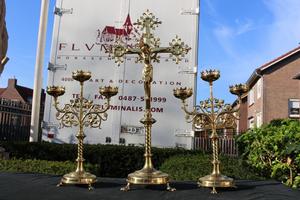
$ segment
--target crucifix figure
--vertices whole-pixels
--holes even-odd
[[[130,184],[151,185],[162,184],[166,184],[169,191],[174,191],[175,189],[170,187],[168,174],[159,171],[154,169],[151,158],[152,157],[151,150],[151,130],[152,124],[156,122],[156,120],[152,118],[151,107],[151,85],[153,78],[153,69],[152,62],[159,62],[160,58],[159,54],[164,53],[168,53],[175,61],[177,65],[191,48],[184,44],[178,36],[169,43],[169,47],[160,47],[160,42],[159,38],[155,38],[151,31],[155,29],[161,22],[151,13],[147,10],[137,21],[137,23],[134,23],[143,33],[137,44],[132,48],[127,46],[119,42],[114,46],[112,51],[115,62],[119,65],[124,62],[124,56],[128,54],[133,54],[138,55],[137,62],[140,62],[144,64],[143,69],[142,80],[144,81],[145,101],[145,110],[144,117],[140,121],[145,126],[145,163],[142,169],[128,175],[127,181],[127,185],[120,190],[127,191],[130,189]]]

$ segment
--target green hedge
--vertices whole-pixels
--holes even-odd
[[[62,175],[70,172],[75,170],[76,166],[74,162],[66,161],[62,162],[56,161],[34,160],[26,159],[28,160],[13,159],[11,160],[0,160],[0,171],[3,172],[12,172],[33,173],[39,173],[55,175]],[[99,166],[96,165],[86,164],[85,167],[86,170],[93,173],[97,173]]]
[[[169,174],[173,180],[198,180],[198,178],[210,174],[212,171],[211,156],[204,154],[199,154],[197,155],[181,155],[175,156],[170,158],[164,162],[160,169],[165,172]],[[220,159],[221,163],[220,168],[222,174],[229,176],[236,179],[249,179],[253,180],[258,179],[263,179],[253,172],[250,168],[246,166],[244,162],[240,159],[221,156]]]
[[[161,166],[161,170],[169,174],[173,180],[196,180],[200,177],[210,174],[212,169],[210,161],[210,156],[202,154],[196,155],[189,155],[182,155],[174,156],[166,160]],[[55,175],[62,175],[70,172],[75,170],[76,166],[75,162],[67,161],[48,161],[42,160],[20,159],[14,159],[10,160],[0,160],[0,172],[11,172],[34,173],[39,173]],[[223,157],[222,155],[221,159],[222,173],[236,179],[261,179],[256,174],[252,173],[246,165],[245,167],[241,160],[233,158]],[[85,170],[94,174],[98,176],[101,176],[99,165],[95,165],[87,163],[85,165]]]
[[[144,148],[140,147],[131,147],[115,145],[85,145],[84,152],[85,163],[88,163],[99,166],[95,172],[98,176],[105,177],[126,177],[130,173],[142,167],[144,163]],[[0,146],[4,147],[10,153],[10,157],[18,159],[23,159],[57,161],[75,161],[77,154],[77,150],[76,145],[70,144],[63,144],[45,143],[47,142],[39,143],[18,142],[14,143],[0,143]],[[153,148],[152,152],[153,156],[153,162],[156,168],[159,168],[165,160],[172,156],[180,154],[194,154],[197,152],[181,149],[175,149],[167,148],[163,149],[157,148]]]
[[[246,160],[248,164],[257,170],[263,176],[271,177],[281,181],[290,186],[295,187],[300,187],[300,122],[296,120],[291,120],[288,119],[284,120],[275,120],[270,123],[259,128],[255,128],[248,131],[240,136],[237,141],[239,145],[239,152],[242,153],[242,157]]]

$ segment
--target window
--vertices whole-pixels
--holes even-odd
[[[187,144],[177,143],[176,142],[175,146],[181,148],[187,148]]]
[[[289,99],[289,117],[294,118],[296,118],[300,117],[300,99]]]
[[[32,97],[28,97],[27,99],[27,103],[32,104]]]
[[[261,96],[262,92],[262,78],[260,78],[257,82],[257,98],[258,100]]]
[[[112,139],[111,141],[111,137],[106,137],[105,140],[106,143],[111,143]]]
[[[125,138],[119,138],[119,144],[124,145],[125,145],[126,141]]]
[[[254,118],[252,117],[248,119],[248,127],[251,128],[249,129],[254,128]]]
[[[249,93],[249,105],[252,105],[254,102],[254,88],[252,88]]]
[[[257,127],[260,127],[262,124],[262,112],[258,112],[256,115],[256,123]]]

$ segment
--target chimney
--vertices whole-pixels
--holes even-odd
[[[15,88],[17,84],[17,79],[13,78],[14,79],[8,79],[8,88]]]

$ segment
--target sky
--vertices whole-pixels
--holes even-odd
[[[199,67],[199,72],[205,69],[217,69],[221,71],[221,78],[215,82],[214,94],[218,98],[223,99],[229,103],[233,102],[235,97],[229,93],[228,86],[237,83],[245,83],[251,74],[256,68],[298,46],[300,41],[300,0],[207,0],[201,0],[200,5],[200,22],[198,59]],[[6,19],[9,36],[9,44],[8,55],[11,59],[6,66],[0,80],[0,87],[6,87],[8,78],[18,78],[18,84],[28,87],[33,88],[35,59],[36,55],[37,39],[41,1],[37,0],[26,1],[6,0],[7,12]],[[47,67],[50,55],[51,41],[53,21],[54,17],[53,13],[55,1],[50,0],[47,34],[47,40],[45,52],[43,83],[44,89],[47,82]],[[208,84],[199,79],[197,86],[197,99],[201,100],[208,97]]]

